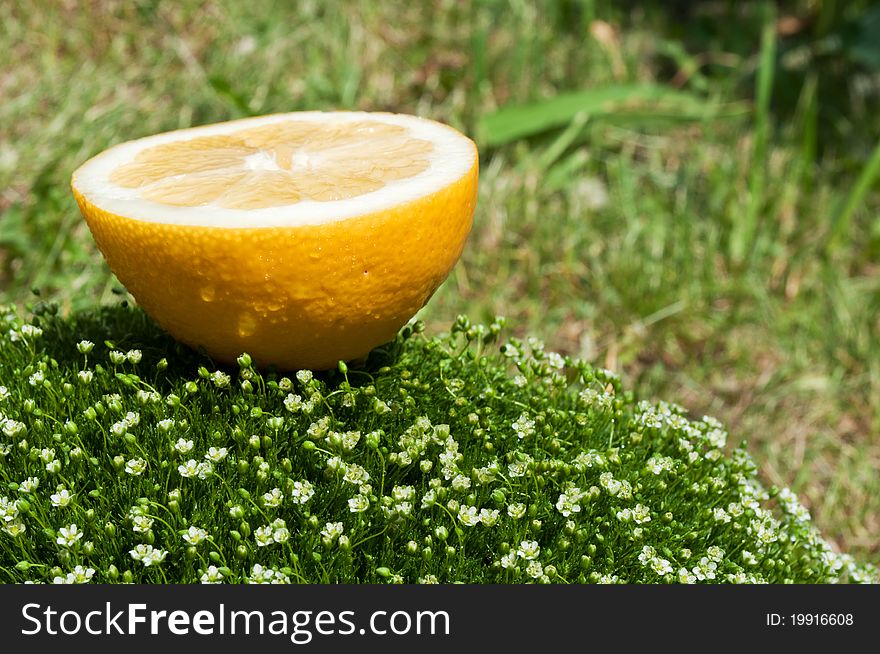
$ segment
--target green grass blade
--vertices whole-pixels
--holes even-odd
[[[616,85],[582,91],[560,94],[550,99],[525,105],[507,106],[485,116],[480,124],[485,144],[492,147],[508,143],[568,124],[580,113],[598,117],[648,108],[659,113],[668,112],[690,116],[695,119],[709,116],[717,109],[716,105],[694,94],[658,85]]]
[[[880,178],[880,141],[878,141],[868,162],[863,169],[848,196],[840,212],[834,216],[827,245],[828,248],[833,248],[848,235],[853,215],[862,203],[867,192]]]
[[[741,222],[734,225],[731,237],[731,258],[736,263],[741,263],[751,249],[758,227],[759,213],[764,202],[766,167],[766,157],[770,118],[770,105],[776,61],[776,38],[774,12],[771,6],[767,5],[765,19],[761,37],[761,49],[756,86],[755,124],[753,165],[749,178],[749,198],[745,214]]]

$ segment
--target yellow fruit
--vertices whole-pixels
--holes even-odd
[[[72,191],[99,247],[113,272],[155,321],[184,344],[204,347],[215,360],[229,362],[245,351],[261,366],[322,369],[333,367],[340,361],[361,357],[388,340],[425,304],[458,260],[471,227],[477,189],[478,157],[472,141],[446,125],[401,114],[346,112],[303,112],[251,118],[166,133],[117,145],[86,162],[73,174]]]

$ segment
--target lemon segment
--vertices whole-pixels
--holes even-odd
[[[247,119],[167,133],[118,145],[88,161],[73,174],[72,187],[77,203],[111,269],[150,316],[169,333],[190,346],[202,346],[218,361],[231,362],[245,350],[261,365],[275,365],[284,369],[333,367],[340,361],[364,356],[373,348],[389,340],[427,301],[458,261],[470,230],[477,192],[478,158],[472,141],[446,125],[410,116],[355,112],[304,112]]]

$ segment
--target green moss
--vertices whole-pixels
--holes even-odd
[[[876,580],[876,570],[830,550],[791,491],[762,487],[745,447],[727,450],[725,429],[713,418],[691,419],[677,405],[638,402],[613,373],[546,351],[540,341],[501,340],[502,319],[483,327],[460,317],[448,334],[428,338],[418,322],[405,328],[396,341],[374,352],[364,366],[319,374],[259,372],[242,356],[238,370],[221,370],[162,335],[139,310],[118,307],[61,319],[52,306],[39,306],[27,323],[10,308],[0,319],[0,424],[3,436],[0,463],[0,567],[5,581],[53,581],[56,577],[102,581],[171,582],[281,580],[296,582],[562,582],[842,582]]]

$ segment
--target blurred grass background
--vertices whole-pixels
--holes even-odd
[[[73,312],[113,300],[113,280],[68,192],[71,172],[87,158],[112,144],[152,133],[255,114],[310,109],[346,108],[414,113],[448,122],[476,138],[481,150],[481,189],[473,233],[459,266],[422,313],[432,331],[446,330],[458,312],[479,320],[505,314],[514,333],[540,335],[550,347],[619,371],[641,397],[679,402],[695,414],[712,413],[728,423],[734,440],[747,439],[767,481],[797,490],[832,543],[880,564],[880,90],[880,1],[808,0],[783,2],[555,0],[413,1],[204,2],[5,0],[0,9],[0,301],[27,304],[34,289]]]

